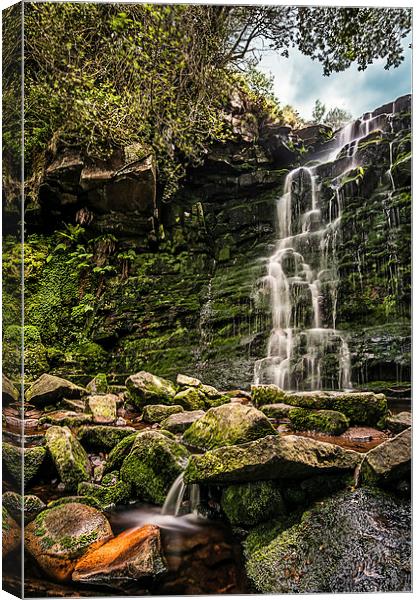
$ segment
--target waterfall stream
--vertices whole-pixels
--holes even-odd
[[[312,166],[300,166],[289,172],[285,180],[283,192],[276,202],[277,212],[277,239],[273,252],[268,260],[266,275],[259,280],[260,292],[268,296],[271,310],[272,328],[267,345],[267,356],[256,361],[254,369],[254,384],[273,383],[286,390],[345,389],[351,389],[351,364],[349,347],[344,333],[336,329],[339,276],[338,272],[337,251],[343,208],[342,178],[358,165],[357,154],[361,140],[376,130],[384,129],[390,117],[386,114],[374,116],[368,113],[360,119],[348,124],[337,133],[327,152]],[[326,205],[321,195],[321,185],[320,166],[337,160],[335,177],[330,186],[333,193]]]
[[[200,487],[196,484],[185,484],[183,474],[182,472],[173,483],[168,493],[161,512],[162,515],[172,515],[176,517],[185,514],[192,514],[197,516],[198,512],[198,508],[200,501]]]

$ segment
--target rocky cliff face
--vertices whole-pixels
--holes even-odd
[[[51,160],[40,189],[38,204],[27,207],[25,253],[26,297],[25,358],[28,377],[33,378],[45,371],[85,380],[102,371],[115,374],[115,380],[142,369],[168,377],[180,371],[199,376],[219,387],[246,387],[252,382],[254,361],[264,355],[271,323],[269,309],[257,293],[256,280],[264,273],[265,259],[275,238],[275,200],[281,192],[286,174],[293,165],[316,159],[330,140],[326,129],[292,132],[289,128],[257,123],[241,115],[239,107],[234,116],[235,140],[211,149],[201,167],[190,170],[180,192],[171,203],[161,203],[153,156],[144,147],[124,148],[102,163],[87,161],[80,153],[60,153]],[[394,114],[382,119],[382,126],[359,144],[362,168],[346,174],[342,184],[343,213],[338,250],[340,285],[338,292],[337,326],[347,331],[353,370],[353,383],[362,385],[379,380],[398,381],[409,379],[410,229],[410,97],[397,101]],[[18,244],[12,234],[5,238],[4,331],[6,373],[17,378],[15,362],[20,336],[15,290],[20,256]],[[332,189],[333,163],[322,166],[322,202],[328,202]],[[376,112],[392,113],[387,106]]]

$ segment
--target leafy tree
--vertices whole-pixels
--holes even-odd
[[[312,112],[312,119],[315,124],[319,124],[322,123],[326,112],[326,107],[324,103],[322,103],[318,98],[315,102],[314,108]]]
[[[349,112],[337,107],[336,107],[329,110],[325,116],[324,121],[325,124],[331,127],[335,130],[341,127],[352,119],[352,115]]]

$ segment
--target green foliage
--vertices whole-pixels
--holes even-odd
[[[351,113],[341,108],[335,107],[327,110],[326,105],[318,99],[315,102],[314,108],[312,112],[312,117],[313,123],[327,125],[335,130],[341,127],[352,119]]]

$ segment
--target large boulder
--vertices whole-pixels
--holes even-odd
[[[2,392],[3,404],[5,405],[13,402],[17,402],[19,398],[19,392],[12,382],[2,373]]]
[[[189,445],[205,450],[249,442],[269,435],[273,435],[277,433],[268,419],[264,414],[253,407],[234,403],[230,403],[209,410],[198,420],[193,423],[185,432],[182,440]]]
[[[170,432],[175,433],[182,433],[192,425],[196,421],[203,417],[205,413],[203,410],[197,410],[193,411],[187,411],[179,412],[168,417],[161,422],[161,428]]]
[[[343,413],[332,410],[312,410],[301,408],[293,408],[288,414],[292,428],[297,431],[315,431],[330,435],[339,435],[345,432],[348,428],[350,423],[348,419]]]
[[[32,520],[45,508],[45,503],[38,497],[34,495],[26,495],[22,497],[19,493],[8,491],[3,493],[2,498],[3,505],[12,517],[14,519],[18,522],[20,522],[23,514],[25,524],[29,523]]]
[[[386,418],[386,428],[395,433],[399,433],[412,426],[412,416],[411,412],[404,411],[397,414],[391,415]]]
[[[80,443],[68,427],[51,426],[47,431],[45,435],[45,441],[46,447],[51,456],[62,482],[65,484],[67,491],[77,490],[78,483],[89,480],[91,475],[91,467],[88,456]]]
[[[121,467],[124,460],[129,453],[138,434],[138,432],[133,432],[133,433],[125,437],[118,442],[110,452],[105,465],[104,472],[107,473],[120,470]]]
[[[319,503],[303,514],[301,521],[291,525],[283,524],[283,520],[260,526],[252,531],[244,543],[247,574],[258,592],[265,594],[336,593],[359,592],[398,592],[411,590],[411,523],[410,506],[406,503],[393,498],[380,491],[363,488],[354,492],[344,491]]]
[[[185,471],[185,481],[189,483],[203,483],[226,484],[268,479],[302,479],[319,474],[342,472],[353,472],[362,457],[356,452],[345,449],[339,446],[303,437],[288,435],[290,436],[268,436],[255,441],[240,445],[220,448],[209,451],[202,455],[192,455]]]
[[[176,391],[174,384],[170,381],[156,376],[145,371],[141,371],[127,378],[125,383],[129,393],[130,400],[141,409],[148,404],[179,404],[173,401]]]
[[[198,388],[192,387],[183,389],[178,392],[174,398],[174,403],[182,406],[184,410],[188,411],[192,411],[205,409],[206,405],[206,398],[204,393]]]
[[[131,485],[138,499],[162,505],[173,482],[185,468],[189,455],[188,451],[180,444],[156,430],[140,432],[135,439],[129,454],[124,460],[120,472],[121,479]]]
[[[50,404],[55,404],[64,398],[79,398],[84,394],[84,389],[62,378],[47,374],[43,374],[32,384],[26,392],[25,395],[26,400],[37,406],[44,406]]]
[[[257,481],[253,482],[229,486],[223,490],[221,501],[221,506],[231,524],[235,526],[253,526],[261,522],[266,521],[286,511],[281,493],[273,481]]]
[[[70,579],[76,563],[81,556],[96,549],[112,538],[113,534],[109,523],[104,515],[96,509],[79,503],[70,502],[42,511],[25,529],[25,549],[30,553],[47,575],[58,581],[65,581]]]
[[[120,441],[133,434],[135,434],[135,429],[132,427],[119,427],[104,425],[96,425],[92,426],[83,426],[78,429],[77,433],[77,437],[83,446],[89,449],[94,449],[100,451],[108,452],[114,448]]]
[[[107,509],[113,505],[123,504],[128,502],[131,496],[131,485],[121,480],[120,481],[118,471],[106,474],[102,479],[101,484],[97,484],[88,482],[81,482],[78,486],[78,494],[82,496],[87,496],[91,498],[95,498],[103,509]]]
[[[93,417],[93,421],[98,424],[107,424],[112,423],[116,420],[117,414],[117,396],[113,394],[106,394],[104,395],[93,395],[88,397],[87,402]]]
[[[23,449],[22,447],[11,444],[7,442],[3,442],[2,447],[2,457],[5,470],[20,487],[22,484],[22,473],[23,475],[23,484],[25,489],[35,480],[43,464],[46,454],[45,448],[41,446],[32,447]]]
[[[373,485],[380,485],[391,484],[401,479],[410,478],[411,472],[411,460],[412,448],[411,429],[407,429],[371,450],[366,454],[361,465],[360,474],[360,481]]]
[[[159,423],[170,416],[174,414],[181,413],[184,411],[183,407],[179,405],[165,406],[167,405],[148,405],[143,408],[142,420],[147,423]]]
[[[80,412],[69,410],[55,410],[50,412],[45,413],[39,420],[39,425],[48,424],[72,427],[77,427],[92,421],[92,415]]]
[[[159,527],[152,525],[146,525],[139,528],[131,529],[120,534],[99,548],[79,560],[72,575],[73,581],[98,585],[103,585],[118,589],[125,592],[127,585],[145,580],[145,584],[166,571],[165,561],[162,552]]]
[[[272,404],[268,404],[260,406],[260,410],[268,417],[274,419],[279,419],[288,418],[289,412],[295,408],[291,405],[283,403],[276,403]]]
[[[4,557],[11,553],[19,547],[21,542],[21,530],[19,526],[16,522],[10,515],[4,506],[2,508],[2,556]]]
[[[264,405],[274,404],[281,403],[285,397],[285,393],[282,389],[277,386],[273,384],[263,384],[261,385],[255,385],[251,386],[251,395],[252,401],[256,407],[260,407]]]

